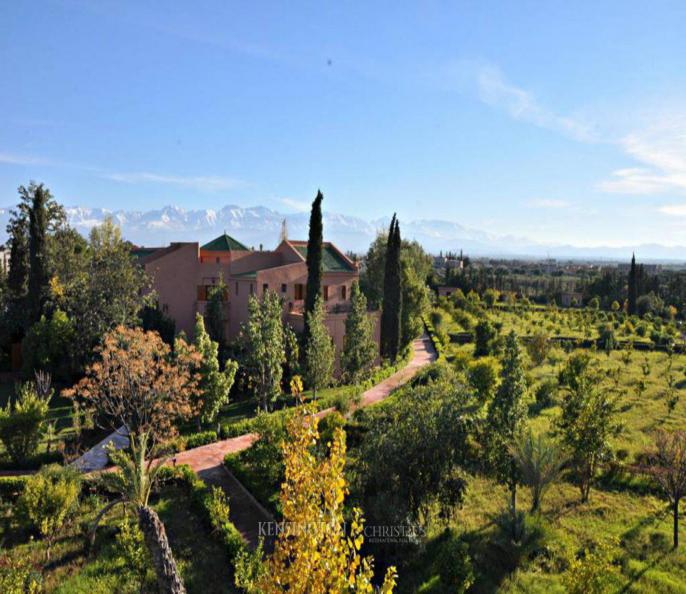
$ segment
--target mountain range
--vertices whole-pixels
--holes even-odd
[[[136,245],[163,246],[173,241],[197,241],[203,243],[225,232],[247,245],[257,248],[262,244],[265,249],[274,247],[278,241],[283,220],[287,222],[289,238],[307,239],[309,213],[286,214],[262,206],[246,207],[228,205],[218,209],[204,209],[188,210],[173,206],[142,211],[113,210],[75,206],[66,208],[69,223],[84,235],[110,215],[120,227],[124,237]],[[521,237],[497,235],[466,227],[458,223],[444,220],[422,220],[400,221],[403,237],[417,240],[431,253],[462,250],[472,256],[483,256],[543,258],[547,257],[594,260],[628,260],[634,250],[643,261],[686,261],[686,247],[654,244],[630,245],[623,247],[585,247],[543,244]],[[359,217],[324,212],[325,237],[343,249],[363,253],[380,230],[386,229],[389,223],[387,219],[367,220]],[[0,208],[0,241],[6,241],[5,227],[9,218],[9,208]]]

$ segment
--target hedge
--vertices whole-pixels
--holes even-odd
[[[190,497],[195,510],[207,523],[213,532],[225,546],[230,559],[234,560],[237,554],[245,550],[247,546],[241,534],[232,522],[217,517],[213,514],[211,503],[212,492],[210,487],[206,485],[188,465],[182,465],[175,467],[165,466],[160,472],[160,479],[166,482],[173,482],[184,488]]]
[[[433,325],[425,314],[422,318],[427,332],[437,354],[437,361],[441,361],[444,360],[445,356],[443,345],[441,341],[438,337],[435,329]]]

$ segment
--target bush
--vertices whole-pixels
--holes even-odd
[[[0,476],[0,499],[12,501],[17,499],[20,496],[24,489],[28,476]]]
[[[493,325],[487,320],[482,320],[475,326],[475,349],[474,354],[476,357],[485,356],[493,353],[494,349],[494,343],[497,338],[497,332]]]
[[[135,576],[140,591],[144,592],[147,579],[148,570],[152,568],[152,563],[149,551],[145,544],[143,535],[136,522],[124,517],[119,527],[119,532],[116,538],[120,554],[128,570]]]
[[[555,405],[558,387],[558,383],[552,380],[547,380],[538,385],[535,391],[535,401],[537,409],[541,410]]]
[[[613,578],[618,572],[612,562],[609,548],[605,545],[597,545],[594,550],[585,549],[576,558],[571,561],[569,570],[564,574],[564,583],[569,594],[602,594],[612,589]]]
[[[25,377],[31,377],[35,370],[45,370],[61,381],[69,381],[74,367],[72,355],[75,331],[73,323],[63,311],[56,309],[49,320],[44,316],[29,329],[22,342],[22,372]]]
[[[484,358],[479,360],[473,361],[469,368],[468,375],[469,384],[474,390],[479,399],[483,402],[490,399],[494,394],[498,378],[498,366],[496,361],[491,358]]]
[[[19,507],[20,513],[30,527],[38,531],[47,540],[46,558],[49,562],[52,545],[67,521],[75,512],[78,506],[81,484],[80,474],[72,468],[54,465],[44,467],[36,474],[28,478],[19,500]]]
[[[216,431],[210,430],[206,431],[192,434],[186,437],[185,438],[185,445],[186,449],[190,449],[216,442],[218,439],[218,435]]]
[[[609,324],[605,324],[598,329],[599,335],[598,342],[597,340],[598,347],[604,350],[609,353],[611,351],[617,348],[617,341],[615,337],[614,330],[613,326]]]
[[[5,408],[0,409],[0,438],[11,459],[18,465],[25,464],[36,451],[46,428],[45,423],[49,406],[49,397],[44,398],[38,395],[32,383],[26,383],[18,386],[18,394],[13,406],[10,401]]]
[[[546,360],[550,349],[550,339],[547,334],[539,332],[533,335],[526,343],[526,348],[530,358],[534,365],[539,366]]]
[[[235,526],[230,520],[230,509],[228,499],[221,488],[214,486],[208,491],[207,490],[202,494],[203,502],[203,507],[208,517],[213,530],[215,533],[220,535],[232,559],[241,551],[245,544],[241,535]]]
[[[345,416],[350,412],[352,405],[352,398],[350,394],[345,391],[339,391],[334,395],[333,402],[333,406],[340,414]]]
[[[445,543],[440,552],[436,561],[437,568],[440,579],[441,586],[446,593],[457,594],[461,594],[467,591],[475,581],[475,577],[471,559],[468,553],[468,544],[458,539],[453,538]]]
[[[205,518],[216,536],[223,542],[232,561],[246,546],[241,534],[229,518],[230,509],[228,500],[222,489],[215,487],[209,488],[195,473],[189,466],[183,465],[169,470],[166,474],[167,479],[177,480],[186,488],[198,513]]]
[[[446,363],[435,363],[420,370],[412,379],[409,384],[411,387],[424,386],[433,383],[440,382],[452,378],[453,374],[451,369]]]

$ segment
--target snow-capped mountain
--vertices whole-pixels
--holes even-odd
[[[308,234],[309,213],[286,214],[262,206],[246,207],[227,205],[220,209],[206,209],[188,210],[173,206],[143,211],[112,210],[74,206],[66,208],[69,223],[84,235],[109,216],[121,227],[124,237],[137,245],[162,246],[174,241],[190,241],[207,242],[225,231],[248,246],[271,248],[277,244],[283,219],[287,221],[289,237],[296,239],[306,239]],[[417,240],[430,252],[463,250],[473,256],[548,257],[590,259],[628,259],[634,250],[645,260],[686,260],[686,247],[668,247],[654,244],[616,248],[604,247],[582,248],[574,246],[541,244],[522,237],[493,235],[483,231],[464,227],[458,223],[442,220],[401,220],[402,237]],[[325,238],[336,243],[341,249],[364,252],[380,230],[387,229],[389,219],[366,220],[359,217],[324,212]],[[10,208],[0,208],[0,243],[6,240],[5,228],[8,221]]]

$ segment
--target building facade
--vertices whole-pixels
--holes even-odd
[[[196,312],[204,315],[211,288],[223,281],[227,287],[224,296],[224,313],[225,335],[229,341],[237,336],[243,323],[248,320],[248,304],[251,294],[260,298],[268,290],[275,291],[283,300],[284,318],[298,333],[304,328],[303,311],[307,280],[307,242],[284,239],[274,250],[252,250],[230,236],[225,234],[202,246],[197,243],[173,243],[165,248],[140,248],[133,251],[152,280],[152,286],[157,294],[161,310],[175,321],[177,331],[184,331],[189,337],[193,336]],[[330,242],[324,242],[323,247],[322,295],[326,314],[325,323],[339,354],[343,346],[346,319],[350,304],[351,284],[359,279],[358,266]],[[379,330],[378,315],[372,313],[377,343]]]

